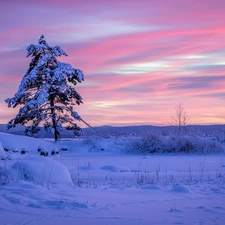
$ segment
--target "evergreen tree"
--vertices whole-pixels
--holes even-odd
[[[7,125],[9,129],[19,124],[23,125],[27,123],[29,125],[26,130],[25,133],[30,136],[35,136],[39,132],[41,124],[49,132],[54,133],[55,140],[59,139],[63,124],[67,130],[73,130],[75,134],[79,134],[81,130],[74,121],[76,120],[83,121],[76,111],[74,111],[74,105],[78,105],[82,102],[82,98],[74,87],[78,82],[81,83],[84,79],[84,75],[82,71],[74,68],[69,64],[64,63],[57,61],[57,57],[63,55],[68,56],[59,46],[50,47],[45,40],[43,34],[38,41],[38,44],[32,44],[27,47],[27,57],[31,56],[32,58],[28,69],[22,80],[18,90],[13,97],[5,100],[9,107],[15,108],[16,106],[20,105],[20,109],[15,118],[10,120]]]

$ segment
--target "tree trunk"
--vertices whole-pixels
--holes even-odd
[[[51,112],[52,121],[54,132],[54,138],[56,142],[59,138],[60,136],[60,134],[58,130],[56,118],[54,106],[54,99],[52,96],[50,100]]]

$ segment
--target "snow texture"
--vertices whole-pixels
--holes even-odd
[[[94,139],[90,141],[79,139],[69,139],[53,142],[46,140],[0,133],[0,184],[0,211],[1,225],[47,225],[52,224],[56,225],[69,224],[99,225],[112,224],[124,225],[171,224],[194,224],[223,225],[225,218],[225,153],[211,154],[187,154],[179,155],[175,154],[139,155],[128,155],[123,153],[122,148],[125,138]],[[40,154],[39,150],[48,152],[60,150],[59,155],[50,155],[46,157]],[[19,153],[26,148],[25,154]]]

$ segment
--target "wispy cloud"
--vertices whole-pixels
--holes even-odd
[[[161,0],[151,0],[131,1],[119,0],[110,1],[72,0],[59,1],[49,0],[32,1],[24,0],[18,1],[0,1],[1,12],[0,17],[0,39],[1,43],[0,54],[0,82],[1,86],[0,95],[0,122],[5,122],[10,119],[17,109],[11,110],[4,103],[5,98],[13,96],[17,89],[21,80],[29,65],[30,58],[26,59],[26,48],[29,44],[37,42],[40,35],[44,34],[50,45],[60,45],[70,56],[58,59],[83,70],[85,74],[85,81],[77,86],[77,90],[84,97],[84,104],[76,109],[87,121],[91,121],[92,125],[117,124],[153,124],[166,125],[175,107],[180,101],[190,114],[192,123],[225,123],[225,110],[224,106],[225,86],[225,22],[224,18],[225,10],[225,1],[215,0],[196,1],[192,0],[172,0],[168,2]]]

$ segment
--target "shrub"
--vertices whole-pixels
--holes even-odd
[[[131,137],[127,140],[127,144],[122,151],[129,154],[143,154],[164,153],[218,153],[224,150],[222,143],[213,138],[209,138],[193,135],[179,135],[171,134],[163,135],[160,133],[152,133],[144,136],[138,137]]]

